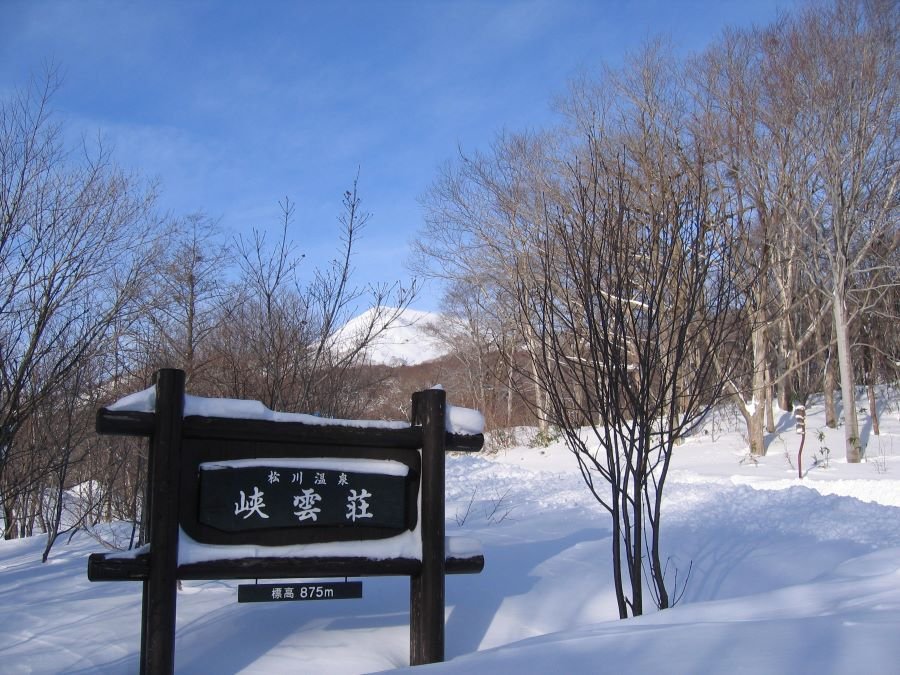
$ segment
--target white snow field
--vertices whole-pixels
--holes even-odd
[[[698,674],[899,673],[900,667],[900,406],[896,391],[882,398],[880,437],[864,422],[868,461],[850,466],[842,460],[842,430],[825,430],[821,405],[809,405],[803,479],[797,478],[796,451],[799,443],[790,414],[782,416],[766,457],[749,463],[739,421],[720,416],[676,451],[665,500],[663,536],[680,583],[693,565],[681,602],[674,608],[623,621],[617,620],[611,571],[609,519],[584,489],[572,457],[560,443],[546,448],[517,447],[494,454],[447,457],[447,532],[481,539],[486,560],[483,574],[448,576],[446,599],[446,663],[420,667],[424,673],[637,673]],[[408,664],[408,579],[365,578],[362,600],[237,604],[236,581],[185,582],[179,594],[175,668],[178,673],[361,673],[403,668]],[[87,554],[104,549],[94,538],[80,532],[68,543],[62,538],[46,564],[40,564],[43,537],[0,542],[0,673],[133,673],[138,671],[141,583],[128,582],[89,583],[86,576]],[[814,463],[823,446],[831,448],[829,467]]]

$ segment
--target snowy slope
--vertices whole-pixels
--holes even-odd
[[[439,324],[441,320],[440,314],[406,308],[395,322],[377,337],[367,351],[367,357],[371,363],[391,366],[420,364],[439,358],[447,353],[447,348],[434,336],[428,333],[426,327],[431,324]],[[370,323],[375,310],[371,309],[349,321],[334,334],[333,338],[339,349],[343,346],[349,346]]]
[[[487,564],[482,574],[447,577],[446,663],[415,669],[424,672],[483,673],[721,673],[731,675],[818,673],[895,673],[900,662],[900,423],[896,396],[882,411],[880,438],[865,432],[870,461],[852,467],[836,456],[843,430],[825,430],[821,406],[810,405],[803,480],[797,478],[796,452],[799,441],[786,414],[765,458],[748,463],[741,428],[720,422],[678,448],[665,501],[663,538],[681,577],[690,565],[694,566],[683,598],[676,608],[624,621],[616,619],[609,550],[610,520],[587,495],[570,454],[558,444],[545,449],[516,447],[496,455],[450,456],[447,462],[447,533],[481,539]],[[186,582],[178,597],[176,668],[178,673],[360,673],[403,668],[408,662],[408,581],[402,578],[364,579],[364,599],[313,603],[236,603],[236,581]],[[89,583],[86,578],[86,555],[103,547],[80,534],[70,544],[60,543],[45,566],[40,563],[41,538],[0,543],[0,596],[5,627],[0,633],[0,673],[136,673],[140,639],[140,583]],[[825,446],[833,449],[828,469],[812,463]]]

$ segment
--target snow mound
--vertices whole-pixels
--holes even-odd
[[[484,432],[484,418],[481,412],[476,410],[447,405],[446,430],[454,434],[476,435]]]
[[[408,366],[421,364],[440,358],[448,352],[446,345],[428,331],[426,327],[442,322],[442,316],[437,313],[421,311],[407,308],[402,311],[394,322],[374,339],[365,352],[366,359],[372,364],[394,366]],[[334,333],[333,338],[335,346],[340,350],[352,348],[355,341],[367,330],[377,309],[373,308],[352,319]],[[387,317],[393,316],[396,310],[392,308],[382,308]],[[382,327],[383,323],[376,326],[376,331]]]

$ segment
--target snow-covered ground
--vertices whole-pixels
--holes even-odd
[[[481,539],[487,562],[482,574],[447,577],[446,663],[423,667],[424,672],[497,673],[900,673],[900,406],[896,395],[881,409],[881,436],[875,437],[864,423],[868,462],[849,466],[842,460],[842,430],[825,430],[821,405],[809,406],[803,480],[797,478],[797,437],[790,415],[783,415],[766,457],[749,463],[738,421],[720,417],[678,449],[665,499],[664,538],[681,581],[692,566],[682,600],[675,608],[624,621],[617,620],[611,574],[609,520],[587,494],[569,453],[559,444],[544,448],[515,447],[495,455],[452,456],[447,462],[447,531]],[[404,578],[365,579],[362,600],[237,604],[236,581],[185,582],[178,596],[176,667],[178,673],[358,673],[400,668],[408,664],[408,581]],[[134,673],[138,666],[141,590],[140,583],[89,583],[86,577],[87,554],[103,548],[81,533],[70,542],[60,541],[47,564],[40,564],[41,538],[0,542],[0,673]],[[812,463],[831,448],[828,468]]]

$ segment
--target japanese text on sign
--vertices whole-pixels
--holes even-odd
[[[313,468],[301,470],[260,464],[256,466],[200,468],[201,481],[199,518],[202,523],[226,531],[281,527],[347,526],[364,525],[402,529],[406,522],[406,476]]]

